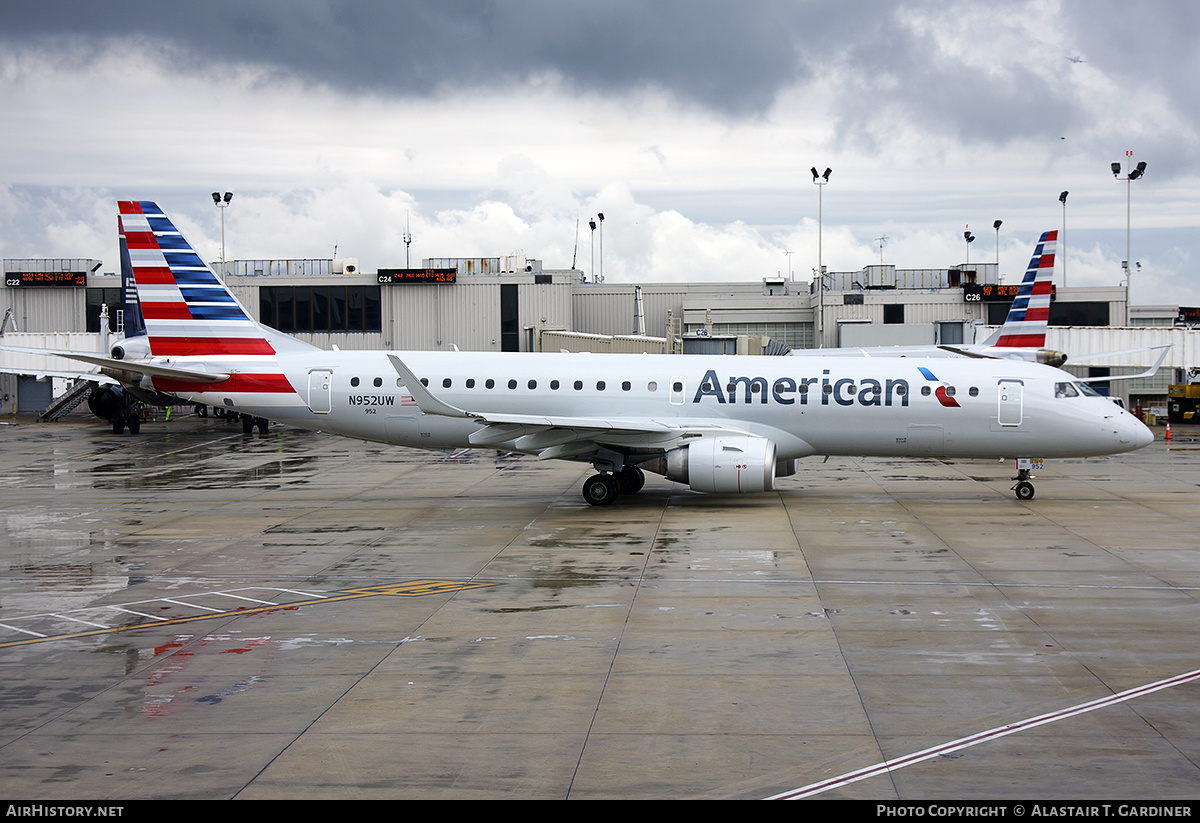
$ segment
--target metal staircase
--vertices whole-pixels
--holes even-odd
[[[78,379],[61,395],[52,402],[39,416],[39,422],[52,422],[60,419],[72,411],[87,399],[93,385],[92,380]]]

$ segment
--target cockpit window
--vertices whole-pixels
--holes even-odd
[[[1083,396],[1096,397],[1104,396],[1085,383],[1079,382],[1061,382],[1055,384],[1055,396],[1058,398]]]

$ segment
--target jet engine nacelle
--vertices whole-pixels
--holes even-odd
[[[96,416],[104,420],[112,420],[119,410],[124,408],[124,389],[118,385],[94,385],[90,393],[87,402],[90,411]]]
[[[148,336],[142,335],[124,339],[113,345],[110,351],[110,356],[116,360],[147,360],[151,355]]]
[[[666,477],[671,480],[687,484],[692,490],[711,493],[753,493],[773,490],[776,473],[776,447],[773,441],[761,437],[732,435],[703,438],[666,453]]]
[[[1045,349],[1039,349],[1036,354],[1036,361],[1040,363],[1058,368],[1062,367],[1068,359],[1066,354],[1060,351]]]

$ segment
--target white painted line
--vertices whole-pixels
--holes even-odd
[[[55,618],[78,623],[85,625],[92,626],[96,628],[107,629],[112,627],[105,624],[96,623],[78,618],[73,618],[62,614],[52,613],[50,616]]]
[[[176,605],[216,613],[223,611],[224,610],[201,606],[187,602],[164,598],[162,602],[170,603]]]
[[[169,620],[169,618],[139,612],[115,606],[108,606],[107,608],[120,612],[152,620],[161,621]]]
[[[21,628],[4,623],[0,623],[0,628],[7,629],[16,632],[29,635],[34,637],[43,638],[48,636],[29,630],[21,629]]]
[[[773,800],[801,799],[809,797],[871,777],[887,773],[940,756],[1019,732],[1110,706],[1161,690],[1200,679],[1200,669],[1191,672],[1132,689],[1080,705],[1010,724],[911,754],[891,761],[887,761],[824,781],[772,796],[766,799]]]
[[[230,598],[255,603],[266,605],[277,605],[270,601],[257,599],[221,592],[214,592],[210,595]]]

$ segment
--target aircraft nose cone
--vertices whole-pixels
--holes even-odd
[[[1154,433],[1140,421],[1135,421],[1140,429],[1135,441],[1138,448],[1148,445],[1154,441]]]
[[[1123,443],[1129,443],[1132,448],[1141,448],[1148,445],[1154,441],[1154,434],[1146,425],[1128,413],[1123,421],[1126,425],[1122,426],[1121,439]]]

